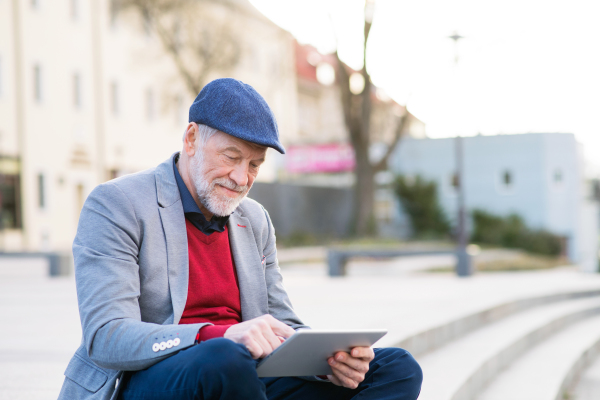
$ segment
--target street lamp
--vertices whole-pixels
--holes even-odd
[[[460,277],[466,277],[472,274],[471,256],[467,253],[467,240],[466,223],[465,196],[464,173],[464,139],[457,133],[455,140],[456,173],[457,197],[458,208],[457,217],[457,255],[456,274]],[[456,71],[459,59],[458,46],[458,41],[464,38],[455,31],[449,38],[454,41],[455,53],[454,62],[455,76],[456,81]]]

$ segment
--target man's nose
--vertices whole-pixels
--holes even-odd
[[[231,172],[229,176],[238,186],[246,186],[248,182],[248,170],[247,166],[243,165],[237,165]]]

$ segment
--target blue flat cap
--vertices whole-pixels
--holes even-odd
[[[207,84],[200,92],[189,109],[189,122],[194,122],[206,125],[243,140],[272,148],[285,155],[285,150],[279,140],[278,127],[274,115],[264,99],[252,86],[231,78],[215,79]]]

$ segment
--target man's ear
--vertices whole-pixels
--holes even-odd
[[[183,149],[186,154],[190,157],[194,157],[197,147],[197,140],[199,139],[198,135],[199,131],[198,125],[194,122],[190,122],[187,127],[184,137],[183,144]]]

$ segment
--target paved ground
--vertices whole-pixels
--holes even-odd
[[[342,278],[328,278],[324,263],[287,263],[283,269],[285,284],[299,315],[310,325],[316,328],[386,328],[391,331],[379,344],[384,345],[392,344],[411,334],[487,307],[517,298],[573,289],[600,288],[600,275],[583,275],[570,268],[541,272],[499,273],[478,275],[468,279],[459,279],[450,274],[429,274],[418,272],[425,265],[447,265],[453,259],[441,256],[437,258],[420,258],[384,261],[358,261],[349,264],[349,276]],[[0,259],[0,319],[3,329],[0,329],[0,400],[29,400],[56,399],[63,378],[62,374],[72,353],[78,346],[81,335],[73,278],[47,278],[46,265],[42,260]]]

